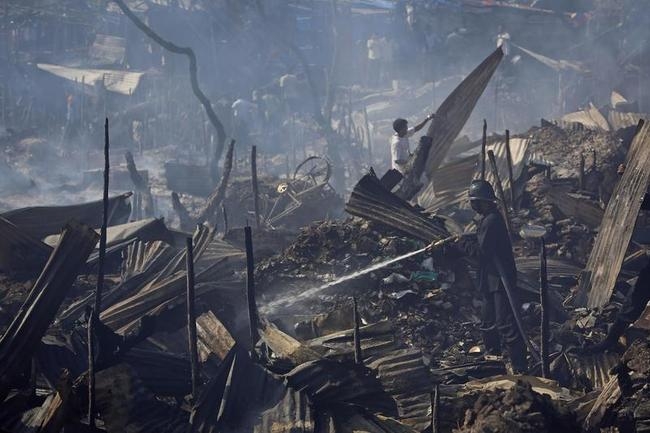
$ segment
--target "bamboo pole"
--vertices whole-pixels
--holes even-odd
[[[199,377],[199,365],[197,345],[197,334],[196,323],[195,300],[194,268],[193,247],[193,239],[190,237],[186,237],[186,275],[187,317],[187,323],[189,351],[191,366],[192,399],[196,399],[198,395]]]
[[[580,153],[579,171],[579,175],[578,179],[579,183],[579,189],[580,191],[584,191],[585,185],[585,158],[584,153]]]
[[[103,206],[102,224],[100,234],[98,265],[98,272],[94,306],[89,318],[88,327],[89,376],[88,395],[89,399],[88,412],[89,427],[95,428],[95,397],[94,332],[95,321],[98,320],[101,309],[101,305],[104,276],[104,266],[107,238],[107,229],[109,205],[109,178],[110,168],[109,149],[110,145],[109,134],[109,121],[107,117],[105,120],[104,167]]]
[[[514,210],[516,206],[515,203],[515,191],[514,182],[513,167],[513,163],[510,144],[510,131],[506,129],[505,134],[505,142],[507,162],[508,172],[508,179],[510,186],[510,204],[512,209]]]
[[[259,201],[259,194],[257,172],[257,150],[255,145],[253,145],[251,151],[251,172],[252,176],[251,178],[253,195],[254,203],[254,208],[256,224],[256,228],[260,229]]]
[[[432,433],[439,433],[440,429],[439,420],[439,399],[440,401],[439,392],[439,386],[440,385],[436,384],[434,390],[434,391],[431,395],[431,429]]]
[[[487,135],[487,123],[485,119],[483,121],[482,143],[481,150],[481,180],[486,180],[486,157]]]
[[[548,315],[549,311],[548,300],[548,286],[547,271],[546,248],[544,238],[541,239],[540,258],[540,293],[541,315],[541,348],[540,346],[541,357],[542,377],[546,378],[550,378],[549,358],[549,319]]]
[[[353,308],[354,332],[353,334],[354,346],[355,364],[362,365],[363,361],[361,345],[360,328],[360,319],[358,311],[358,306],[356,297],[353,297]]]
[[[251,346],[253,349],[259,339],[257,310],[255,296],[254,267],[254,260],[251,227],[247,225],[244,229],[245,233],[246,266],[247,268],[246,289],[251,342]]]
[[[224,227],[224,238],[227,233],[228,231],[228,217],[226,208],[224,203],[222,201],[221,207],[223,219]]]

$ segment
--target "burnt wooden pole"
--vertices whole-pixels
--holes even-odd
[[[354,346],[355,364],[359,365],[363,364],[362,350],[361,347],[360,324],[360,319],[358,311],[358,306],[356,297],[353,297],[353,308],[354,330],[353,336]]]
[[[222,201],[221,207],[223,219],[224,229],[224,237],[225,237],[228,231],[228,217],[226,208],[224,203]]]
[[[580,191],[584,191],[585,185],[584,179],[585,175],[585,158],[584,153],[581,153],[580,156],[578,180],[579,182],[579,189]]]
[[[101,310],[101,305],[104,276],[104,266],[107,238],[107,231],[109,207],[109,176],[110,170],[109,149],[110,145],[109,134],[109,123],[108,118],[105,118],[104,169],[103,202],[103,207],[102,224],[100,234],[98,265],[98,271],[94,307],[89,317],[88,326],[88,354],[89,368],[88,394],[89,400],[88,405],[88,421],[91,428],[95,428],[95,397],[94,332],[95,321],[98,320]]]
[[[191,369],[192,398],[194,399],[198,397],[199,375],[199,365],[197,345],[196,315],[195,308],[195,293],[194,270],[193,245],[193,239],[190,237],[186,237],[186,283],[187,319],[188,341]]]
[[[508,171],[508,179],[510,187],[510,204],[512,209],[515,210],[515,191],[514,182],[513,167],[513,163],[510,144],[510,131],[506,129],[505,134],[505,140],[506,156]]]
[[[94,339],[94,329],[95,313],[91,306],[89,313],[87,325],[88,362],[88,422],[90,427],[94,429],[95,427],[95,421],[94,417],[95,411],[95,367],[94,362],[95,355],[94,348],[95,344]]]
[[[481,150],[481,180],[486,180],[486,157],[487,135],[487,123],[484,118],[483,123],[482,143]]]
[[[432,433],[439,433],[440,429],[439,420],[439,399],[440,401],[439,392],[439,386],[440,385],[436,384],[433,392],[430,397],[431,399],[431,429]]]
[[[257,155],[256,147],[257,146],[253,145],[251,151],[251,169],[252,179],[251,177],[253,195],[254,203],[254,208],[256,224],[256,228],[259,229],[260,227],[259,204],[259,192],[258,188],[257,167],[257,163],[256,159]]]
[[[542,237],[541,241],[540,254],[540,294],[541,316],[541,326],[540,330],[541,338],[541,348],[540,346],[541,357],[542,377],[546,378],[550,378],[549,363],[549,325],[548,290],[547,266],[545,240]]]
[[[250,329],[251,345],[253,349],[259,339],[258,326],[258,319],[255,295],[254,266],[252,235],[251,227],[247,225],[244,229],[245,233],[246,266],[247,267],[246,290],[248,309],[249,325]]]
[[[499,174],[494,153],[491,149],[488,153],[488,157],[490,161],[491,167],[494,174],[496,186],[499,196],[499,198],[502,203],[504,218],[508,231],[511,237],[513,236],[511,224],[508,211],[508,208],[503,188]]]

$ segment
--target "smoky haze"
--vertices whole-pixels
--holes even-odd
[[[235,160],[246,160],[251,145],[257,145],[265,174],[284,177],[309,155],[325,156],[333,163],[333,182],[344,193],[369,165],[381,172],[390,165],[388,145],[395,117],[407,118],[412,126],[437,108],[458,83],[503,40],[506,56],[462,132],[472,141],[480,138],[482,119],[486,119],[490,133],[522,133],[545,118],[551,120],[594,103],[598,108],[609,104],[611,90],[617,90],[641,112],[647,107],[647,13],[639,1],[503,2],[499,6],[447,1],[230,1],[126,2],[163,39],[193,50],[197,58],[199,83],[230,138],[237,140]],[[123,166],[123,151],[136,152],[138,165],[156,181],[153,194],[160,197],[159,215],[174,218],[165,184],[165,162],[207,166],[215,156],[217,133],[191,88],[187,57],[169,52],[140,31],[113,2],[60,1],[54,2],[4,0],[1,5],[2,110],[0,130],[4,153],[2,176],[4,208],[40,202],[73,202],[97,197],[95,170],[100,169],[104,117],[110,120],[114,164]],[[130,184],[116,181],[111,190],[121,192]],[[362,114],[367,111],[369,135]]]

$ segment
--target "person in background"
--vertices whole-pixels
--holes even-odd
[[[382,40],[374,32],[367,41],[366,45],[367,47],[367,86],[369,87],[378,85],[382,75]]]
[[[498,25],[498,32],[496,38],[496,48],[501,47],[503,52],[506,57],[510,54],[510,38],[511,40],[510,34],[506,31],[502,25]]]
[[[403,173],[411,153],[410,150],[410,143],[409,138],[419,131],[431,120],[436,116],[433,114],[429,114],[422,122],[411,128],[408,127],[408,120],[401,118],[396,119],[393,123],[394,134],[393,135],[390,142],[391,168],[396,169]]]

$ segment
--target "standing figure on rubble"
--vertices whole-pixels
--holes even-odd
[[[470,254],[478,258],[480,268],[479,279],[479,288],[483,298],[481,330],[487,355],[500,355],[502,347],[506,348],[514,373],[524,373],[527,369],[527,350],[522,336],[518,329],[515,317],[506,290],[515,298],[515,305],[520,305],[516,298],[516,267],[510,239],[505,222],[496,205],[496,198],[493,188],[489,182],[482,180],[474,180],[469,189],[469,198],[472,209],[481,216],[477,232],[477,243],[464,249]]]
[[[396,169],[404,174],[405,165],[408,161],[411,154],[409,138],[419,131],[431,120],[436,116],[433,114],[429,114],[422,122],[411,128],[408,127],[408,120],[401,118],[396,119],[393,123],[394,134],[393,135],[390,142],[391,162],[391,168]]]

